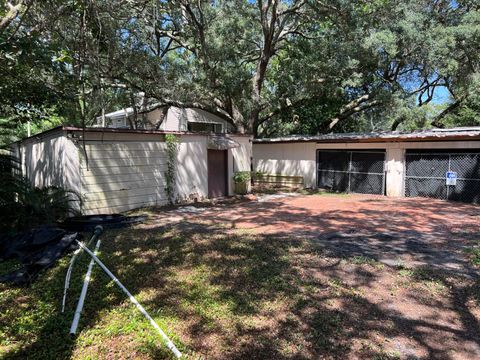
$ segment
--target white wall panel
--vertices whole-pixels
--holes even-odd
[[[255,170],[267,174],[276,174],[292,176],[302,176],[304,179],[304,186],[310,188],[316,186],[316,175],[315,171],[316,167],[316,160],[315,143],[292,143],[270,144],[263,144],[253,143],[253,155]]]

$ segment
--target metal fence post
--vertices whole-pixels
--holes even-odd
[[[353,152],[349,152],[350,156],[349,162],[348,173],[348,191],[346,192],[350,193],[351,191],[351,181],[352,163],[352,156]]]

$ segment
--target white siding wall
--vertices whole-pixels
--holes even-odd
[[[37,187],[56,186],[78,191],[79,168],[78,166],[79,162],[77,148],[71,146],[70,142],[63,132],[59,131],[45,136],[40,139],[31,138],[21,143],[19,150],[21,159],[23,174],[28,177],[32,184]]]
[[[65,189],[74,191],[80,194],[80,174],[78,150],[66,136],[63,131],[56,131],[39,138],[33,137],[15,145],[14,148],[14,155],[21,161],[22,174],[27,177],[34,186],[41,188],[52,186],[57,186]],[[79,209],[79,202],[74,202],[75,206]],[[77,200],[73,195],[72,199]]]
[[[80,139],[82,132],[75,132],[73,138],[67,138],[64,132],[60,131],[49,135],[45,135],[37,140],[31,139],[21,143],[20,148],[23,161],[24,174],[28,175],[36,186],[56,185],[77,191],[83,198],[83,214],[111,213],[120,212],[144,206],[166,205],[168,201],[165,191],[165,175],[167,168],[167,160],[166,145],[163,134],[150,134],[85,132],[85,141]],[[178,201],[200,200],[208,197],[207,135],[181,135],[177,162],[176,197]],[[250,169],[251,148],[250,137],[240,136],[232,136],[241,146],[228,151],[229,160],[228,175],[231,183],[234,171]],[[229,193],[233,194],[233,184],[229,184]]]
[[[261,144],[257,143],[253,145],[254,170],[256,171],[268,174],[277,174],[293,176],[303,176],[305,187],[311,188],[316,186],[316,181],[315,166],[316,160],[315,143],[292,143],[270,144]]]
[[[85,214],[120,212],[143,206],[161,205],[166,203],[166,197],[164,189],[164,175],[166,168],[166,162],[165,143],[156,141],[142,142],[94,142],[90,141],[85,144],[87,157],[83,153],[82,144],[78,144],[81,155],[80,160],[81,191],[84,198],[84,209]]]
[[[400,197],[404,195],[404,188],[405,154],[407,149],[452,149],[452,151],[464,149],[480,149],[480,141],[439,141],[433,142],[419,141],[417,142],[389,142],[367,143],[290,143],[273,144],[271,143],[261,144],[259,143],[253,144],[253,154],[255,170],[269,174],[298,175],[303,176],[307,187],[315,187],[316,176],[315,172],[316,154],[317,149],[331,149],[345,150],[362,149],[366,150],[371,149],[386,149],[386,192],[388,196]]]
[[[202,199],[208,197],[208,180],[207,157],[207,140],[206,136],[196,135],[186,135],[181,138],[180,148],[178,153],[177,172],[177,177],[176,181],[177,187],[177,198],[181,201],[186,201],[196,199]]]
[[[167,170],[167,160],[166,145],[163,135],[133,134],[103,134],[103,141],[100,134],[90,133],[86,142],[87,157],[83,156],[82,142],[78,142],[78,148],[80,152],[81,190],[84,200],[84,214],[120,212],[144,206],[160,206],[168,203],[165,187],[165,174]],[[176,195],[177,201],[186,201],[206,198],[208,194],[208,182],[206,136],[197,135],[181,135],[177,162]]]
[[[234,189],[233,176],[235,172],[240,171],[251,171],[252,147],[252,138],[247,136],[237,136],[231,135],[230,137],[241,145],[236,148],[230,149],[228,152],[228,195],[234,195]]]

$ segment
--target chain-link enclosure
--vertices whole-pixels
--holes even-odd
[[[317,176],[318,187],[339,192],[346,192],[372,194],[384,194],[385,186],[385,175],[384,171],[385,155],[384,151],[347,151],[325,150],[317,150],[317,160],[318,178]]]
[[[410,197],[419,196],[473,203],[480,203],[480,153],[446,153],[441,152],[435,153],[429,152],[406,153],[405,196]],[[447,185],[446,178],[446,174],[451,171],[457,173],[456,185]]]

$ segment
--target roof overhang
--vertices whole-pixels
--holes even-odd
[[[480,140],[480,128],[470,128],[466,129],[460,128],[455,129],[427,130],[407,133],[397,132],[375,133],[356,133],[334,134],[329,134],[313,136],[295,136],[274,138],[256,139],[253,142],[257,144],[271,144],[294,143],[383,143],[406,142],[429,142],[452,141],[476,141]]]
[[[40,140],[52,134],[65,132],[75,134],[82,133],[94,133],[117,134],[141,134],[160,135],[172,134],[180,136],[213,136],[204,133],[200,133],[184,131],[176,131],[154,130],[140,129],[118,128],[89,127],[85,128],[70,126],[59,126],[38,134],[33,135],[30,137],[19,140],[10,145],[27,141],[31,141]],[[251,134],[232,133],[231,135],[235,137],[247,137],[252,138]],[[237,143],[230,138],[229,139]]]

